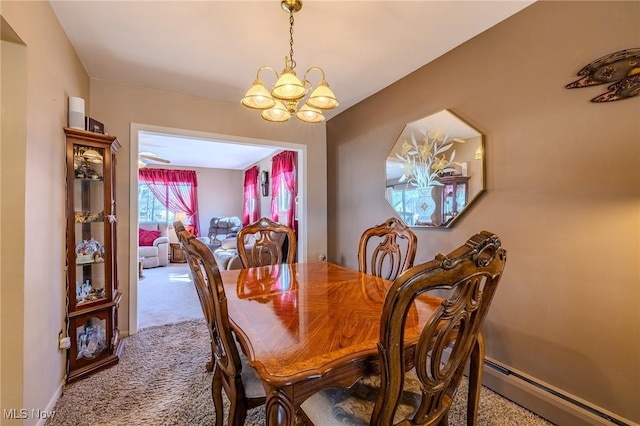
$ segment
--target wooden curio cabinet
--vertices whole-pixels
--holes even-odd
[[[118,330],[118,309],[122,294],[118,290],[116,244],[115,155],[121,144],[115,137],[76,129],[65,128],[66,139],[67,231],[67,325],[71,346],[68,351],[67,366],[67,382],[75,381],[117,363],[123,349]]]
[[[452,175],[450,176],[439,177],[438,179],[443,185],[441,188],[442,193],[441,208],[441,223],[446,224],[455,218],[465,208],[468,203],[468,183],[470,176]]]

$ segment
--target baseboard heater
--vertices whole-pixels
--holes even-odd
[[[543,417],[556,425],[570,425],[574,426],[581,425],[599,425],[638,426],[637,423],[619,417],[587,402],[556,389],[550,385],[542,383],[527,375],[503,365],[492,359],[485,359],[485,364],[483,384],[490,389]]]

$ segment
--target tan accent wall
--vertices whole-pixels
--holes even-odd
[[[451,230],[416,230],[419,242],[416,262],[430,259],[438,252],[447,253],[483,228],[499,234],[509,254],[505,274],[485,329],[488,356],[629,420],[640,422],[640,212],[640,96],[606,104],[589,103],[591,98],[607,90],[605,86],[568,90],[563,86],[577,79],[576,72],[595,59],[621,49],[640,47],[640,2],[538,2],[327,122],[328,168],[328,199],[329,260],[357,268],[357,243],[362,230],[395,214],[384,198],[385,159],[405,124],[447,107],[486,134],[487,192]]]
[[[326,176],[326,134],[324,124],[312,126],[293,120],[276,126],[259,118],[254,111],[242,107],[240,103],[231,104],[155,90],[126,86],[103,80],[91,80],[91,105],[92,117],[105,124],[105,130],[118,137],[122,147],[117,156],[117,188],[119,281],[123,299],[119,313],[120,329],[127,334],[129,326],[129,303],[135,303],[135,293],[130,290],[130,269],[125,266],[131,263],[129,221],[130,191],[135,189],[130,180],[130,160],[137,158],[137,152],[131,157],[130,128],[132,123],[220,135],[247,139],[258,144],[281,146],[288,144],[306,145],[307,153],[303,169],[307,171],[304,179],[307,183],[306,199],[307,237],[307,259],[317,259],[321,253],[325,253],[327,245],[326,224],[326,199],[327,195]]]
[[[89,100],[89,79],[52,10],[49,2],[34,2],[2,1],[1,14],[26,46],[26,103],[18,102],[16,108],[26,108],[26,128],[19,129],[24,123],[3,120],[3,153],[7,144],[15,144],[15,150],[22,150],[23,154],[15,156],[8,169],[2,159],[3,186],[5,171],[16,171],[11,180],[23,194],[16,195],[9,211],[6,205],[3,191],[2,215],[23,215],[2,239],[2,251],[6,250],[5,237],[23,235],[23,241],[13,241],[12,248],[16,263],[13,267],[23,267],[13,275],[18,279],[3,283],[2,297],[17,297],[11,311],[2,310],[2,323],[23,331],[22,339],[12,339],[12,333],[2,334],[0,343],[3,349],[17,345],[21,345],[9,359],[2,358],[2,387],[12,389],[20,398],[21,406],[0,407],[4,409],[50,409],[61,389],[65,371],[66,353],[58,349],[58,332],[65,327],[65,173],[65,140],[62,128],[67,124],[67,98],[74,95]],[[35,424],[37,419],[29,418],[22,423],[26,425]],[[14,138],[5,139],[5,125]],[[3,94],[4,90],[5,67],[3,63]]]

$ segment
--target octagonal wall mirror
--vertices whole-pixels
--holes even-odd
[[[422,119],[406,124],[386,160],[386,199],[406,225],[412,227],[443,228],[451,227],[458,219],[478,198],[485,189],[484,136],[477,130],[448,110],[443,110]]]

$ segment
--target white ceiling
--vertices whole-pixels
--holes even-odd
[[[203,97],[237,104],[251,84],[260,65],[268,65],[280,71],[289,52],[289,16],[279,7],[280,0],[188,1],[73,1],[51,0],[53,9],[91,78]],[[294,56],[299,77],[311,66],[321,66],[341,105],[325,114],[329,119],[531,4],[535,0],[409,1],[353,1],[305,0],[302,10],[294,15]],[[261,76],[268,86],[274,78],[265,72]],[[315,85],[320,77],[312,72],[308,78]],[[161,152],[141,145],[140,151]],[[182,143],[172,141],[170,146],[183,147]],[[166,155],[170,157],[180,154],[170,150]]]
[[[145,131],[141,131],[138,135],[139,152],[151,152],[157,157],[170,160],[172,165],[211,168],[243,170],[264,158],[276,153],[279,149],[270,147],[236,143],[229,143],[224,141],[190,137],[186,136],[182,137]],[[152,161],[148,164],[156,164]]]

